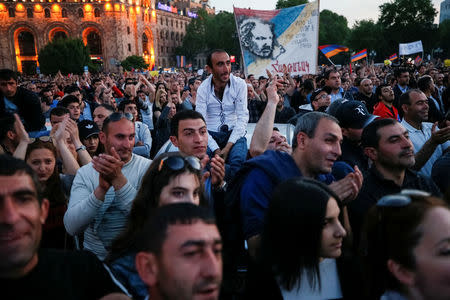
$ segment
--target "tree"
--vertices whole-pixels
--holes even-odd
[[[289,7],[296,6],[308,3],[308,0],[278,0],[276,4],[276,9],[280,9]]]
[[[450,56],[450,20],[444,20],[439,26],[439,47],[440,47],[445,51],[442,53],[448,57]]]
[[[436,31],[435,26],[433,26],[434,19],[437,13],[433,6],[431,0],[396,0],[380,5],[380,14],[379,23],[384,29],[383,37],[388,43],[388,48],[398,48],[398,43],[406,42],[410,42],[418,40],[422,40],[424,47],[429,49],[432,47],[436,37]]]
[[[133,56],[128,56],[126,59],[121,62],[121,65],[124,69],[125,70],[129,71],[133,69],[147,69],[149,65],[150,64],[147,64],[142,56],[132,55]]]
[[[371,20],[360,20],[362,21],[357,21],[351,30],[347,40],[347,46],[351,48],[352,50],[357,51],[367,48],[368,51],[375,50],[377,54],[378,59],[382,59],[393,53],[387,48],[386,43],[382,37],[383,35],[383,27],[379,24]]]
[[[210,17],[205,10],[202,9],[198,11],[198,18],[193,19],[189,24],[186,29],[186,34],[183,40],[182,46],[176,48],[175,53],[178,55],[185,55],[188,60],[192,60],[196,55],[205,51],[206,49],[206,43],[207,39],[206,34],[206,27],[208,21]]]
[[[345,43],[349,34],[350,30],[348,27],[348,23],[347,19],[343,16],[335,13],[329,10],[324,10],[320,13],[319,28],[319,45],[334,44],[345,45]],[[349,53],[343,53],[334,57],[333,60],[336,63],[345,63],[349,58]],[[319,63],[326,63],[328,62],[323,55],[319,55]]]
[[[55,39],[40,50],[38,57],[40,69],[43,74],[56,74],[59,70],[63,74],[67,74],[71,73],[78,74],[83,74],[83,66],[89,66],[91,71],[96,71],[96,66],[93,65],[90,58],[88,48],[83,43],[81,39]]]

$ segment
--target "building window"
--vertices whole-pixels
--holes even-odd
[[[169,38],[169,33],[170,32],[166,31],[166,36],[165,37],[167,41]]]
[[[166,20],[166,25],[167,27],[169,23],[167,17]]]
[[[9,17],[15,17],[15,9],[11,7],[8,9]]]
[[[100,16],[100,9],[96,8],[94,10],[94,16],[97,18],[101,17]]]
[[[61,39],[65,39],[67,38],[67,34],[63,31],[58,31],[54,33],[52,40]]]
[[[79,19],[80,18],[84,18],[84,13],[82,8],[80,8],[77,10],[78,14]]]
[[[131,27],[127,26],[127,34],[130,34],[131,33],[130,28]]]
[[[129,10],[126,11],[127,15],[127,18],[129,18]]]
[[[179,41],[179,33],[177,31],[176,36],[176,41]]]
[[[163,19],[161,17],[160,22],[161,20],[161,25],[163,25]]]
[[[128,43],[128,51],[131,52],[131,45],[132,44]]]
[[[178,28],[178,19],[176,22],[176,28]]]
[[[86,38],[87,42],[87,44],[90,54],[95,55],[101,55],[102,53],[102,47],[100,35],[96,31],[93,31],[89,32]]]
[[[30,8],[28,8],[27,11],[27,18],[33,18],[33,10]]]
[[[183,28],[183,22],[180,21],[180,28]]]
[[[50,9],[49,8],[45,8],[44,10],[44,14],[45,18],[50,18],[51,16]]]
[[[163,33],[163,31],[160,31],[160,38],[163,39],[164,38]]]
[[[169,47],[166,47],[166,52],[169,53]]]
[[[165,47],[161,46],[161,53],[164,53],[164,48]]]
[[[173,19],[171,21],[171,27],[173,27],[174,26]]]
[[[148,43],[148,38],[146,34],[144,32],[142,35],[142,44],[143,52],[146,56],[147,55],[149,54]]]
[[[67,18],[68,17],[68,13],[66,8],[63,8],[62,11],[62,18]]]
[[[171,40],[174,40],[174,32],[171,32]]]
[[[32,56],[36,55],[35,43],[33,34],[31,32],[27,31],[21,31],[18,36],[18,40],[20,55],[23,56]]]

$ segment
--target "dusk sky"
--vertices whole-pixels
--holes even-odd
[[[355,21],[365,19],[370,19],[377,20],[379,13],[379,5],[390,1],[382,0],[336,0],[320,0],[320,10],[327,9],[337,13],[346,17],[349,23],[349,27],[352,27]],[[265,10],[270,10],[275,9],[275,7],[277,0],[209,0],[210,6],[215,7],[217,11],[223,10],[231,12],[233,5],[240,8],[247,8]],[[437,10],[439,11],[440,4],[444,0],[431,0]],[[434,22],[438,24],[439,16],[439,12]]]

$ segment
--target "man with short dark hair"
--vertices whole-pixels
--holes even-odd
[[[36,94],[24,88],[17,86],[17,77],[16,73],[8,69],[0,69],[0,117],[3,117],[7,113],[13,114],[17,113],[20,117],[25,128],[29,132],[36,132],[41,130],[44,128],[45,120],[41,107],[40,102]]]
[[[42,227],[48,215],[49,201],[42,196],[42,189],[37,177],[30,167],[22,160],[0,154],[0,285],[2,289],[2,299],[97,299],[107,294],[118,291],[104,267],[93,255],[86,252],[72,252],[49,249],[39,249],[42,233]]]
[[[351,100],[353,100],[353,96],[352,96],[351,92],[347,91],[347,92],[342,88],[341,83],[341,77],[340,73],[336,70],[332,69],[325,72],[324,76],[325,82],[325,86],[330,88],[331,90],[330,94],[331,98],[331,103],[338,99],[343,98]]]
[[[403,189],[416,189],[426,191],[436,195],[440,194],[438,189],[431,179],[416,173],[410,170],[415,164],[415,159],[413,145],[409,137],[408,131],[397,121],[393,119],[382,119],[374,121],[363,129],[361,141],[364,152],[373,163],[365,177],[361,190],[357,198],[349,204],[350,219],[355,240],[359,240],[361,227],[366,213],[380,198],[386,195],[399,193]]]
[[[28,145],[29,141],[29,137],[22,124],[18,115],[5,114],[3,117],[0,117],[0,154],[5,154],[12,155],[18,158],[24,159]]]
[[[410,80],[410,75],[407,69],[399,68],[394,71],[394,75],[397,81],[397,83],[394,87],[393,89],[395,98],[394,101],[394,105],[398,110],[401,115],[402,113],[400,101],[400,96],[404,93],[408,91],[409,89],[408,85]]]
[[[429,112],[429,101],[424,93],[419,90],[412,89],[402,95],[400,99],[404,116],[401,124],[408,130],[410,138],[414,146],[414,151],[416,154],[416,163],[414,167],[415,170],[420,170],[420,173],[426,176],[431,176],[432,167],[435,161],[444,153],[450,149],[450,127],[446,127],[441,129],[437,128],[437,123],[434,124],[427,121]]]
[[[60,106],[58,106],[50,110],[50,122],[52,127],[53,127],[57,124],[62,122],[65,118],[66,114],[70,116],[70,112],[67,108]]]
[[[80,120],[81,113],[80,102],[79,98],[73,95],[66,95],[60,102],[59,100],[58,106],[64,107],[68,109],[70,113],[70,118],[76,122]]]
[[[93,114],[94,122],[96,123],[100,130],[102,130],[103,124],[104,119],[116,111],[115,110],[111,105],[105,104],[101,104],[94,110]]]
[[[115,113],[105,119],[102,130],[99,134],[100,142],[105,146],[105,153],[93,158],[92,162],[79,169],[72,185],[70,201],[64,218],[64,222],[67,232],[73,235],[84,234],[84,248],[96,254],[99,259],[103,260],[112,241],[123,229],[134,198],[140,185],[142,178],[150,165],[151,161],[133,153],[135,130],[131,115]]]
[[[226,180],[232,178],[246,159],[247,149],[245,134],[249,116],[247,105],[247,89],[245,81],[231,74],[231,66],[229,54],[222,50],[214,50],[208,55],[207,62],[207,69],[212,74],[202,83],[198,89],[196,111],[200,112],[205,118],[209,133],[208,146],[213,153],[222,155],[227,163],[226,168]]]
[[[149,294],[153,300],[218,299],[222,277],[222,241],[213,216],[207,209],[188,203],[177,203],[160,207],[147,223],[137,239],[136,268],[142,281],[147,285]]]
[[[395,97],[394,92],[389,84],[380,84],[376,89],[375,96],[378,102],[373,108],[373,114],[381,118],[390,118],[395,120],[400,121],[399,114],[397,108],[393,104]]]
[[[419,79],[417,83],[420,90],[424,93],[428,100],[429,111],[428,112],[428,120],[426,121],[433,123],[442,121],[444,118],[444,109],[443,104],[440,103],[440,98],[436,99],[432,96],[435,91],[435,86],[432,77],[428,75],[424,75]]]

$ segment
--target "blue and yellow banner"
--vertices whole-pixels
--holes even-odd
[[[266,76],[266,69],[280,73],[286,68],[292,75],[311,74],[315,74],[317,69],[318,23],[319,10],[318,1],[278,10],[255,10],[238,8],[234,8],[235,17],[244,63],[245,73],[257,76]]]

